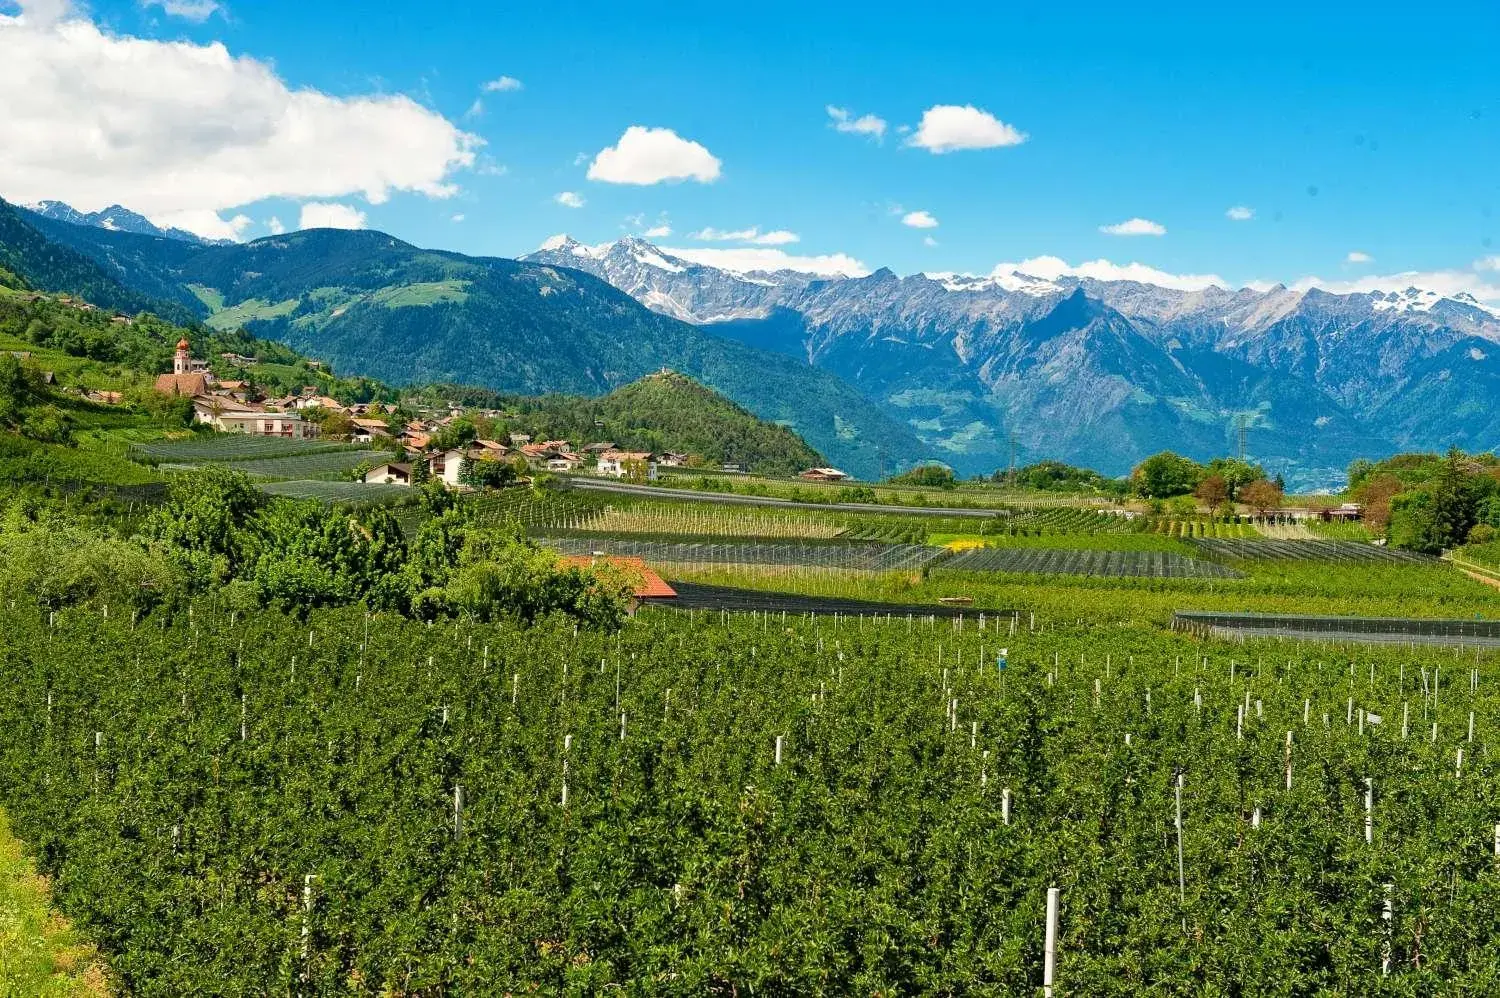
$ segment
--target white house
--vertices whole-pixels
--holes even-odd
[[[431,455],[427,458],[429,471],[432,478],[443,481],[449,487],[459,486],[466,456],[463,451],[458,449],[451,449]]]
[[[298,414],[260,411],[241,411],[230,410],[210,414],[205,420],[221,432],[296,439],[310,438],[317,436],[317,428],[304,422]]]
[[[630,452],[615,450],[603,452],[599,457],[596,470],[599,475],[620,478],[625,477],[627,464],[634,462],[648,463],[651,458],[651,454],[644,452]]]
[[[384,484],[411,485],[411,465],[403,463],[388,463],[372,469],[365,475],[364,482],[368,484]]]

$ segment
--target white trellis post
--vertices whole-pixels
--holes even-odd
[[[1176,776],[1175,789],[1175,827],[1177,839],[1177,849],[1179,892],[1179,901],[1183,911],[1183,928],[1186,933],[1185,890],[1185,866],[1183,842],[1182,795],[1184,784],[1184,775],[1180,772]]]
[[[778,734],[775,738],[774,751],[774,765],[778,766],[782,764],[783,752],[783,736]]]
[[[1367,844],[1372,844],[1373,840],[1373,781],[1368,776],[1365,781],[1365,799],[1364,837]]]
[[[464,790],[461,785],[455,785],[453,793],[453,812],[454,834],[456,839],[462,836],[462,816],[465,798]]]
[[[1047,894],[1044,951],[1043,988],[1044,998],[1053,998],[1056,972],[1057,938],[1058,930],[1058,913],[1060,894],[1059,888],[1049,886]]]

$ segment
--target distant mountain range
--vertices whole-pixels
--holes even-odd
[[[48,290],[70,290],[127,312],[144,307],[226,328],[239,325],[335,363],[339,369],[400,383],[454,381],[508,391],[601,394],[663,366],[689,373],[759,416],[791,426],[828,459],[865,478],[935,457],[965,474],[986,473],[1009,462],[1055,458],[1121,475],[1148,453],[1170,448],[1199,459],[1235,452],[1242,430],[1248,453],[1300,489],[1338,485],[1351,459],[1413,449],[1492,449],[1500,435],[1500,316],[1472,299],[1420,290],[1345,295],[1287,288],[1181,291],[1135,282],[1006,274],[820,277],[792,271],[741,273],[700,265],[637,238],[590,247],[560,236],[518,261],[419,249],[376,231],[313,230],[241,244],[210,244],[182,232],[164,232],[123,207],[85,215],[53,201],[32,212],[0,203],[0,263]]]
[[[246,243],[217,245],[54,218],[0,202],[0,264],[41,290],[77,293],[106,307],[127,311],[152,310],[184,322],[198,320],[219,328],[240,327],[329,362],[342,373],[369,375],[397,385],[455,381],[523,395],[550,392],[601,395],[666,366],[692,376],[758,416],[793,429],[828,460],[863,478],[910,465],[923,457],[927,449],[908,428],[836,376],[797,359],[750,346],[652,311],[593,275],[540,264],[423,250],[376,231],[311,230]]]
[[[164,237],[186,242],[205,245],[224,245],[230,241],[207,240],[193,233],[177,228],[160,228],[141,215],[119,205],[114,205],[99,211],[88,213],[81,212],[60,201],[49,200],[25,207],[34,213],[48,219],[78,225],[92,226],[109,230]]]
[[[1168,447],[1201,459],[1234,451],[1243,425],[1249,454],[1302,488],[1338,484],[1350,459],[1410,449],[1490,449],[1500,438],[1500,316],[1466,295],[1446,297],[1414,288],[1399,293],[1341,294],[1288,288],[1180,291],[1135,282],[1037,278],[1026,274],[898,276],[884,269],[862,278],[825,278],[795,272],[737,273],[694,263],[637,238],[592,247],[558,236],[523,260],[584,271],[608,281],[650,308],[752,346],[792,356],[842,377],[914,431],[934,455],[966,472],[988,471],[1007,461],[1012,433],[1023,461],[1054,457],[1120,475],[1143,456]]]

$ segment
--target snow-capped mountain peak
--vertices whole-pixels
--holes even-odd
[[[182,229],[173,227],[162,228],[140,214],[117,204],[94,212],[84,213],[63,202],[54,200],[45,200],[25,207],[31,211],[46,218],[71,224],[95,227],[116,232],[125,232],[167,238],[185,242],[207,245],[219,245],[233,242],[228,240],[209,240]]]

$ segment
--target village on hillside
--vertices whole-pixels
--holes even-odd
[[[421,411],[411,418],[402,417],[395,406],[379,402],[344,404],[311,386],[282,397],[264,397],[248,381],[216,379],[207,360],[192,357],[191,343],[185,337],[176,344],[172,372],[160,375],[154,384],[157,393],[191,399],[195,423],[219,432],[291,439],[322,437],[391,448],[398,459],[369,469],[362,476],[367,484],[412,485],[431,480],[456,488],[504,481],[529,472],[578,473],[637,482],[654,481],[660,468],[704,467],[700,458],[686,453],[626,450],[609,441],[534,440],[525,433],[507,433],[505,441],[484,438],[458,439],[449,431],[471,411],[456,405]],[[812,467],[799,474],[806,481],[832,483],[848,480],[850,476],[835,467]],[[749,469],[740,464],[725,463],[714,467],[719,473],[745,474]],[[479,410],[474,414],[494,422],[507,418],[500,410]],[[254,359],[231,354],[221,358],[228,363],[247,367]]]

